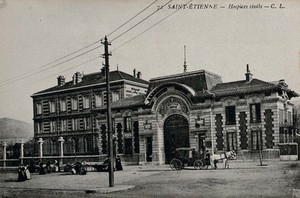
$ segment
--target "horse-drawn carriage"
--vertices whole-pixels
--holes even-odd
[[[218,154],[215,154],[211,155],[205,152],[201,154],[198,152],[193,148],[176,148],[174,152],[174,157],[170,162],[170,166],[172,170],[180,170],[187,166],[192,166],[196,169],[204,169],[206,166],[206,170],[210,165],[212,169],[213,168],[217,169],[217,163],[221,161],[223,162],[224,166],[224,168],[229,168],[229,165],[228,160],[231,159],[236,159],[236,152],[234,151],[222,152]]]
[[[174,157],[170,162],[170,166],[172,170],[180,170],[187,166],[192,166],[196,169],[200,169],[204,168],[205,164],[205,161],[203,155],[202,155],[193,148],[177,148],[174,152]]]

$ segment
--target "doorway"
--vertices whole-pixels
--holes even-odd
[[[146,137],[146,162],[152,162],[152,137]]]
[[[165,156],[165,161],[168,165],[174,156],[174,152],[176,148],[188,147],[190,146],[189,139],[189,131],[188,120],[183,116],[178,114],[174,114],[174,115],[169,116],[166,120],[164,124],[164,136]]]

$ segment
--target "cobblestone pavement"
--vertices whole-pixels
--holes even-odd
[[[225,170],[219,165],[221,169],[215,170],[195,170],[191,167],[181,171],[173,171],[167,166],[156,166],[152,165],[142,166],[125,166],[123,171],[119,171],[115,172],[115,187],[110,188],[108,182],[108,173],[104,172],[90,172],[86,175],[73,175],[63,172],[44,175],[32,174],[32,179],[24,182],[16,182],[17,178],[17,173],[0,173],[0,194],[3,197],[51,197],[55,196],[66,197],[100,197],[134,197],[234,197],[291,197],[294,188],[300,188],[300,184],[299,171],[300,167],[299,162],[287,162],[271,161],[263,164],[268,166],[258,166],[260,162],[234,163],[230,164],[230,169]]]

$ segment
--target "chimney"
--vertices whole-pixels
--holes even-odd
[[[140,71],[138,71],[137,74],[137,78],[140,79],[142,78],[142,75]]]
[[[65,83],[65,77],[60,75],[60,76],[57,77],[58,82],[58,86],[63,86]]]
[[[76,78],[76,83],[78,83],[82,82],[82,78],[83,76],[80,72],[76,72],[75,74]]]
[[[287,88],[288,88],[288,86],[285,81],[284,79],[280,79],[278,83],[278,84]]]
[[[133,72],[133,76],[136,77],[136,69],[134,68]]]
[[[253,74],[251,73],[249,69],[249,65],[247,63],[247,72],[245,74],[246,78],[246,82],[251,82]]]
[[[80,72],[76,72],[73,76],[72,78],[73,82],[73,86],[74,85],[81,82],[82,80],[82,76],[83,76]]]
[[[106,75],[106,69],[104,65],[101,69],[101,74],[104,79]]]

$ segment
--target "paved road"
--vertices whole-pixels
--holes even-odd
[[[127,166],[123,172],[115,172],[115,188],[108,188],[108,173],[90,172],[86,175],[72,175],[64,173],[54,173],[46,175],[40,175],[34,174],[31,180],[23,182],[16,182],[17,174],[0,174],[0,190],[2,197],[52,197],[56,196],[65,197],[155,197],[252,197],[291,197],[294,188],[300,188],[300,177],[299,172],[300,166],[300,162],[277,162],[271,161],[265,166],[258,166],[259,162],[245,163],[231,163],[231,169],[205,170],[201,170],[187,169],[179,171],[171,171],[168,166]]]

